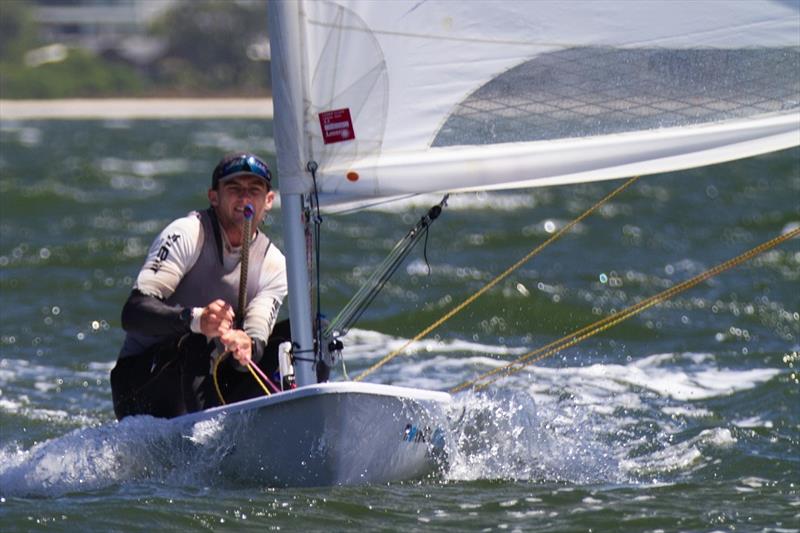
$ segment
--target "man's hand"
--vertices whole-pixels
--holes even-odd
[[[210,338],[222,336],[231,330],[234,318],[234,313],[232,307],[221,299],[218,299],[207,305],[203,310],[200,319],[200,327],[203,334]]]
[[[252,339],[242,330],[233,329],[234,313],[232,307],[222,300],[214,300],[203,309],[200,320],[200,326],[203,334],[209,337],[219,337],[226,350],[231,352],[233,356],[241,365],[246,366],[250,363],[252,355]]]
[[[247,366],[251,362],[252,350],[252,339],[242,330],[238,330],[232,329],[219,337],[225,347],[242,366]]]

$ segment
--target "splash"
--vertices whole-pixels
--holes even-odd
[[[98,490],[130,482],[157,481],[178,486],[201,483],[214,485],[226,480],[218,478],[220,463],[230,451],[238,426],[247,422],[241,417],[235,427],[216,418],[193,424],[180,423],[174,420],[159,419],[146,416],[129,417],[119,423],[79,429],[34,446],[28,450],[22,450],[11,445],[0,450],[0,496],[55,497],[65,494]]]
[[[697,471],[714,462],[723,449],[736,445],[735,427],[771,427],[769,419],[747,417],[731,420],[717,412],[715,400],[734,397],[746,391],[769,386],[784,370],[773,368],[732,368],[725,357],[710,353],[657,353],[628,361],[580,366],[532,366],[524,372],[498,382],[484,393],[468,392],[457,396],[447,439],[449,465],[445,478],[455,480],[501,479],[577,483],[668,483]],[[384,367],[382,375],[387,382],[406,386],[439,389],[473,378],[482,369],[498,368],[517,354],[513,348],[460,341],[427,340],[415,344],[409,352]],[[367,364],[404,340],[374,332],[357,330],[350,340],[350,362]]]
[[[486,391],[460,393],[454,399],[445,438],[449,463],[444,475],[446,480],[463,481],[491,479],[576,484],[621,483],[665,483],[699,472],[737,444],[738,428],[770,428],[773,422],[761,415],[719,416],[717,400],[766,385],[785,370],[765,368],[729,368],[711,353],[654,354],[632,362],[571,367],[532,367],[501,382]],[[135,416],[117,424],[87,423],[85,427],[22,451],[10,443],[0,450],[0,495],[54,496],[140,482],[166,483],[176,486],[235,484],[247,483],[246,472],[228,467],[225,459],[244,436],[247,420],[212,418],[195,424]],[[503,363],[486,353],[503,348],[460,341],[420,345],[412,356],[397,360],[397,366],[387,365],[388,380],[397,384],[436,389],[474,375],[477,367],[493,367]],[[358,330],[356,352],[360,364],[370,364],[380,347],[400,339]],[[433,357],[422,357],[428,352],[439,352]]]
[[[455,410],[460,414],[451,425],[448,445],[449,467],[447,479],[461,480],[492,479],[589,483],[617,480],[619,470],[614,455],[607,444],[597,439],[590,429],[592,425],[588,413],[572,406],[556,409],[538,406],[530,395],[523,391],[500,390],[486,393],[466,393],[455,398]]]

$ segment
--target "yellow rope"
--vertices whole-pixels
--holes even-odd
[[[218,380],[218,368],[220,364],[226,357],[230,355],[229,350],[217,357],[214,363],[212,374],[214,384],[217,395],[220,401],[221,405],[226,405],[226,401],[225,401],[220,388]]]
[[[573,227],[595,211],[606,202],[632,185],[640,177],[636,176],[630,179],[600,200],[578,217],[566,225],[541,244],[489,282],[466,300],[451,310],[438,320],[423,330],[411,339],[354,378],[354,381],[359,381],[372,373],[403,352],[408,346],[424,337],[450,319],[520,267],[547,246],[562,236]]]
[[[231,351],[226,351],[215,360],[212,373],[213,381],[218,398],[223,406],[227,404],[222,394],[218,379],[218,368],[221,362],[231,354]],[[253,377],[267,396],[271,395],[271,393],[252,367],[253,363],[251,361],[247,368]]]
[[[252,367],[256,364],[251,361],[248,364],[248,370],[259,385],[263,391],[266,396],[272,395],[262,380],[258,375]]]
[[[617,313],[611,315],[547,345],[527,353],[506,365],[487,372],[472,380],[463,383],[451,389],[451,394],[473,386],[478,390],[483,389],[503,378],[518,372],[527,366],[533,364],[551,356],[615,325],[706,280],[740,264],[800,234],[800,227],[772,239],[708,270],[694,277],[646,299]],[[492,380],[479,384],[478,382],[501,373]]]

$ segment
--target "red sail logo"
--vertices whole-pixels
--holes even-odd
[[[324,143],[327,144],[352,140],[355,136],[349,108],[340,109],[323,112],[319,114],[320,125]]]

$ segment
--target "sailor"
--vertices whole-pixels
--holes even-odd
[[[272,207],[276,195],[271,186],[271,174],[265,162],[251,153],[238,152],[225,156],[214,169],[208,196],[210,208],[193,212],[168,224],[153,243],[122,311],[122,327],[127,333],[117,361],[110,375],[114,408],[117,418],[138,414],[169,418],[219,405],[220,399],[214,380],[215,369],[224,401],[228,402],[263,394],[246,367],[252,360],[269,376],[277,369],[277,345],[289,337],[287,320],[275,325],[279,309],[287,291],[285,257],[255,223],[248,256],[246,312],[243,317],[237,315],[245,206],[252,205],[254,222],[261,222]],[[215,366],[216,357],[225,352],[231,354]]]

